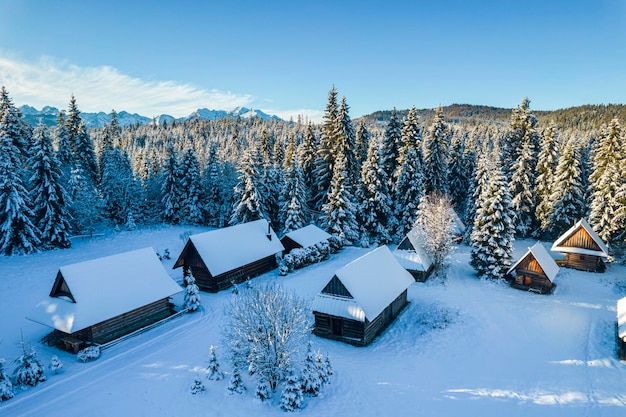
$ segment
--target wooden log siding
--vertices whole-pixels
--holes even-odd
[[[534,289],[539,290],[543,293],[548,293],[552,291],[553,287],[553,283],[548,278],[536,259],[529,253],[517,266],[515,269],[516,273],[515,279],[512,284],[515,288],[522,289]]]
[[[565,261],[564,266],[584,271],[598,272],[602,272],[606,269],[604,262],[600,257],[593,255],[565,253]]]
[[[79,331],[71,334],[72,337],[88,342],[103,344],[163,319],[171,315],[173,311],[168,297],[126,313],[117,316]]]
[[[200,290],[207,292],[217,292],[229,288],[234,284],[238,284],[262,274],[277,268],[277,264],[275,254],[270,256],[215,276],[213,276],[203,263],[202,266],[190,265],[189,266]],[[184,260],[184,268],[188,267],[186,257]]]
[[[405,290],[388,306],[375,318],[371,321],[367,320],[364,322],[330,315],[314,311],[315,321],[314,334],[326,338],[342,341],[355,346],[365,346],[369,344],[388,327],[399,314],[407,306],[407,290]],[[333,329],[333,321],[341,321],[342,325],[341,331],[341,335],[334,334]]]
[[[592,250],[596,251],[600,251],[602,250],[585,229],[581,227],[571,236],[564,241],[560,246],[579,248]]]

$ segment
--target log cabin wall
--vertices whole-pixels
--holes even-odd
[[[200,290],[207,292],[217,292],[229,288],[234,284],[238,284],[246,281],[247,279],[252,278],[277,268],[277,264],[275,255],[271,255],[259,260],[221,274],[214,276],[204,267],[191,266],[192,273]],[[186,264],[186,257],[183,262]]]
[[[583,271],[600,272],[604,271],[604,264],[601,258],[597,256],[592,255],[580,254],[566,253],[565,266]]]
[[[601,249],[585,229],[581,227],[570,237],[565,240],[560,246],[569,247],[587,249],[597,251],[601,251]]]

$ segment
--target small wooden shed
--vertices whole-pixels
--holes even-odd
[[[191,271],[200,290],[208,292],[217,292],[269,271],[277,268],[276,255],[284,250],[283,246],[267,220],[262,219],[254,221],[190,236],[176,262],[172,268],[182,267]]]
[[[600,272],[604,272],[606,268],[603,259],[608,258],[608,248],[585,219],[582,219],[573,226],[556,240],[552,246],[551,251],[560,252],[565,255],[565,259],[562,263],[563,266],[585,271]]]
[[[554,280],[559,271],[559,267],[542,244],[538,242],[527,251],[509,270],[507,274],[512,276],[511,286],[515,288],[546,294],[551,293],[555,287]]]
[[[314,334],[324,337],[349,343],[358,346],[364,346],[372,342],[395,318],[407,304],[407,289],[414,281],[410,274],[398,263],[389,249],[385,246],[381,246],[339,269],[313,301],[312,307],[315,320]]]
[[[413,277],[415,281],[422,282],[426,281],[433,269],[433,265],[432,261],[424,249],[420,226],[415,226],[400,243],[393,253],[397,260]]]
[[[617,319],[616,326],[617,348],[618,357],[622,360],[626,360],[626,296],[617,301]]]
[[[329,233],[312,224],[304,227],[290,232],[286,234],[280,239],[285,249],[283,253],[288,254],[292,250],[298,248],[307,248],[328,240],[331,236]]]
[[[60,267],[48,299],[41,301],[26,318],[52,328],[61,333],[61,340],[76,352],[86,342],[102,344],[118,338],[167,317],[173,313],[173,305],[168,301],[170,297],[182,291],[181,287],[169,276],[152,247]]]

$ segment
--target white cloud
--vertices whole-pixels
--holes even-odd
[[[110,66],[90,67],[80,67],[61,60],[45,57],[34,63],[27,62],[11,57],[0,51],[0,85],[5,85],[16,106],[26,104],[39,108],[49,105],[61,108],[67,107],[71,94],[75,95],[80,110],[86,112],[108,111],[112,109],[137,113],[150,117],[162,114],[169,114],[175,117],[187,116],[199,108],[230,110],[239,106],[250,106],[253,100],[251,95],[224,92],[216,89],[208,90],[172,81],[148,81],[129,76]]]

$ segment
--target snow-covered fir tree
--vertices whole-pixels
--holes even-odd
[[[315,182],[314,173],[316,154],[316,150],[318,143],[314,131],[313,124],[309,122],[306,127],[306,131],[301,144],[298,149],[298,160],[300,168],[302,172],[306,194],[309,200],[313,197],[313,187]]]
[[[541,143],[540,150],[538,155],[535,193],[537,205],[535,212],[536,219],[543,231],[547,230],[549,226],[548,220],[553,208],[552,203],[552,188],[554,176],[558,161],[558,149],[559,143],[557,126],[552,121],[541,137]]]
[[[209,359],[209,363],[207,367],[208,374],[207,377],[210,380],[214,380],[218,381],[224,378],[224,374],[220,369],[219,363],[217,359],[215,346],[211,344],[210,348]]]
[[[352,187],[356,186],[358,175],[358,165],[355,154],[356,139],[356,135],[349,113],[349,107],[344,95],[341,100],[337,115],[337,120],[336,127],[337,129],[335,147],[333,151],[335,161],[339,154],[343,154],[346,160],[346,165],[347,177],[351,182]]]
[[[20,159],[20,152],[9,133],[10,125],[8,118],[9,108],[5,108],[4,113],[0,114],[0,252],[6,255],[23,254],[35,252],[40,243],[38,236],[40,232],[31,220],[34,215],[31,209],[31,202],[29,194],[22,180],[23,165]]]
[[[327,201],[327,195],[329,191],[331,183],[335,155],[333,154],[337,137],[337,118],[338,112],[337,91],[334,85],[329,92],[328,99],[323,118],[320,141],[317,150],[314,172],[314,186],[313,207],[315,211],[320,211],[322,207]]]
[[[407,156],[409,149],[413,149],[417,151],[417,155],[420,159],[420,164],[421,164],[423,140],[422,133],[422,129],[418,121],[416,106],[412,106],[403,122],[401,132],[401,144],[398,155],[397,166],[393,179],[396,183]]]
[[[420,200],[424,194],[423,175],[421,161],[416,148],[409,148],[399,174],[395,189],[395,216],[397,223],[396,237],[402,239],[412,229],[417,219]]]
[[[63,364],[60,360],[57,355],[53,355],[50,362],[49,367],[49,368],[53,374],[58,374],[63,371],[62,370],[63,368]]]
[[[400,152],[400,148],[402,145],[402,125],[398,117],[395,107],[394,107],[391,113],[390,118],[385,130],[382,141],[381,146],[379,166],[384,169],[389,182],[394,178],[394,174],[397,169]]]
[[[37,384],[46,380],[43,365],[37,356],[36,351],[31,348],[27,348],[22,341],[23,354],[16,360],[17,365],[13,373],[13,378],[17,386],[36,386]]]
[[[3,85],[0,89],[0,114],[2,126],[2,135],[9,138],[12,144],[18,151],[18,159],[21,161],[25,161],[29,155],[28,148],[30,139],[26,128],[21,119],[21,115],[19,109],[15,107],[15,106],[6,89]]]
[[[194,149],[191,145],[185,152],[182,159],[180,169],[180,186],[183,191],[179,205],[180,209],[180,219],[181,223],[195,225],[202,224],[204,220],[202,206],[202,188],[201,175],[198,160]]]
[[[280,202],[281,192],[284,184],[283,171],[280,163],[276,162],[270,165],[264,165],[260,168],[261,174],[257,183],[258,191],[257,195],[259,196],[262,215],[275,226],[277,230],[280,230],[281,221],[280,214]],[[282,160],[284,163],[284,156]]]
[[[193,382],[190,389],[191,394],[196,395],[200,394],[206,391],[206,388],[200,377],[196,377]]]
[[[582,178],[581,161],[581,151],[573,138],[563,143],[551,188],[552,192],[550,196],[550,201],[547,219],[543,228],[548,231],[550,236],[555,237],[562,234],[583,217],[585,212],[584,189]]]
[[[161,200],[164,206],[163,219],[166,223],[176,224],[180,222],[180,206],[184,191],[182,188],[182,171],[179,163],[177,154],[173,147],[169,146],[167,158],[164,168],[164,176],[162,180],[161,191]]]
[[[7,372],[5,368],[5,359],[0,358],[0,402],[8,400],[14,397],[13,385]]]
[[[367,152],[369,147],[369,143],[371,139],[371,135],[365,124],[364,118],[361,118],[360,122],[356,129],[355,156],[357,164],[357,169],[360,171],[362,164],[367,158]]]
[[[466,230],[463,239],[465,243],[471,244],[472,239],[471,236],[475,222],[476,214],[481,203],[481,195],[486,188],[489,180],[489,176],[493,169],[493,163],[490,156],[493,151],[487,143],[479,152],[473,172],[470,178],[470,183],[468,189],[468,196],[466,201],[465,214],[465,220]]]
[[[69,248],[71,243],[69,237],[71,227],[69,209],[70,205],[69,196],[61,182],[61,169],[52,147],[52,142],[47,129],[40,125],[34,130],[32,155],[29,162],[32,174],[30,181],[32,188],[31,192],[33,204],[34,222],[40,232],[39,237],[43,248]]]
[[[503,169],[509,180],[513,170],[513,165],[519,158],[525,143],[528,143],[527,148],[534,154],[534,160],[531,164],[534,173],[538,151],[540,146],[540,135],[537,129],[538,120],[530,110],[530,101],[526,96],[520,105],[512,111],[511,120],[506,133],[502,139],[501,145]]]
[[[322,219],[323,227],[330,233],[336,235],[346,244],[350,244],[354,242],[358,239],[358,227],[356,219],[356,206],[350,181],[347,177],[347,162],[344,154],[339,154],[334,166],[330,190],[328,194],[328,202],[323,205],[322,210],[323,214]]]
[[[96,155],[93,146],[93,144],[82,119],[80,116],[80,111],[77,106],[75,97],[72,95],[70,101],[66,122],[67,128],[68,141],[71,147],[73,156],[73,160],[76,167],[80,166],[84,174],[88,176],[95,184],[97,182],[98,174]]]
[[[280,408],[285,411],[292,412],[303,408],[304,397],[302,392],[300,380],[293,370],[292,370],[287,377],[286,384],[281,396],[281,401]]]
[[[623,131],[618,119],[613,119],[605,129],[594,150],[590,180],[592,190],[589,219],[590,223],[601,239],[609,244],[624,232],[620,228],[618,213],[620,209],[620,202],[618,196],[618,192],[625,179],[621,169],[622,162],[625,158]]]
[[[246,388],[241,377],[239,366],[235,363],[233,366],[233,371],[227,388],[230,394],[241,394],[245,392]]]
[[[367,247],[373,245],[387,244],[391,239],[391,230],[393,230],[395,223],[391,206],[391,201],[389,187],[389,182],[385,170],[380,167],[378,162],[380,149],[376,140],[371,140],[369,146],[367,158],[362,167],[361,172],[361,181],[358,194],[359,206],[357,217],[361,231],[361,240],[362,246]]]
[[[63,174],[62,176],[65,182],[70,181],[69,180],[73,166],[73,158],[71,145],[69,141],[65,115],[65,111],[60,111],[57,119],[57,123],[53,134],[56,151],[56,156],[59,162]]]
[[[315,358],[312,348],[311,342],[308,342],[307,349],[304,361],[304,366],[302,370],[301,381],[301,386],[303,394],[311,396],[317,396],[321,390],[322,381],[316,367]]]
[[[254,396],[263,402],[271,398],[271,392],[268,381],[265,377],[262,377],[257,380]]]
[[[499,166],[490,172],[488,184],[481,192],[471,238],[471,259],[470,263],[481,277],[489,279],[500,279],[504,277],[511,263],[514,235],[513,213],[512,212],[510,195],[504,174]]]
[[[90,233],[94,231],[96,225],[101,219],[100,209],[101,205],[100,197],[95,187],[91,178],[84,174],[81,165],[72,169],[68,185],[68,190],[70,194],[71,205],[70,209],[72,228],[73,231],[79,233]]]
[[[192,273],[190,268],[185,267],[183,273],[184,297],[183,308],[190,312],[197,311],[201,305],[201,301],[198,287]]]
[[[435,193],[446,194],[448,191],[448,181],[447,183],[448,169],[449,135],[449,129],[445,121],[442,108],[438,107],[434,118],[426,136],[423,147],[424,184],[425,194]]]
[[[523,238],[529,237],[531,233],[535,232],[538,225],[535,215],[536,206],[535,181],[535,177],[536,161],[534,145],[531,141],[527,140],[523,142],[522,149],[517,159],[513,164],[510,184],[512,199],[512,207],[514,211],[514,222],[517,235]]]
[[[101,193],[104,206],[104,214],[116,225],[123,225],[127,222],[129,213],[138,213],[138,205],[141,198],[141,187],[135,180],[129,157],[119,149],[112,149],[107,151],[103,159],[103,163],[102,176],[100,184]]]
[[[259,191],[259,185],[261,181],[259,173],[259,162],[257,157],[258,149],[248,149],[244,153],[239,170],[239,181],[234,190],[235,194],[235,202],[229,224],[234,225],[248,222],[260,219],[265,217],[262,201]]]
[[[207,167],[205,173],[205,195],[206,195],[204,208],[205,216],[208,225],[212,227],[221,227],[220,222],[220,213],[223,202],[222,198],[221,175],[219,162],[217,156],[217,144],[213,143],[211,146],[209,156],[207,162]]]
[[[307,220],[306,210],[307,196],[305,190],[303,176],[296,159],[293,159],[285,174],[285,179],[281,196],[281,208],[280,213],[281,222],[283,226],[282,231],[285,234],[303,227],[308,223]]]
[[[462,215],[464,211],[469,186],[468,161],[465,157],[465,152],[464,145],[467,139],[466,135],[461,136],[459,133],[452,135],[449,157],[448,176],[447,183],[448,181],[449,194],[451,201],[455,210]]]

